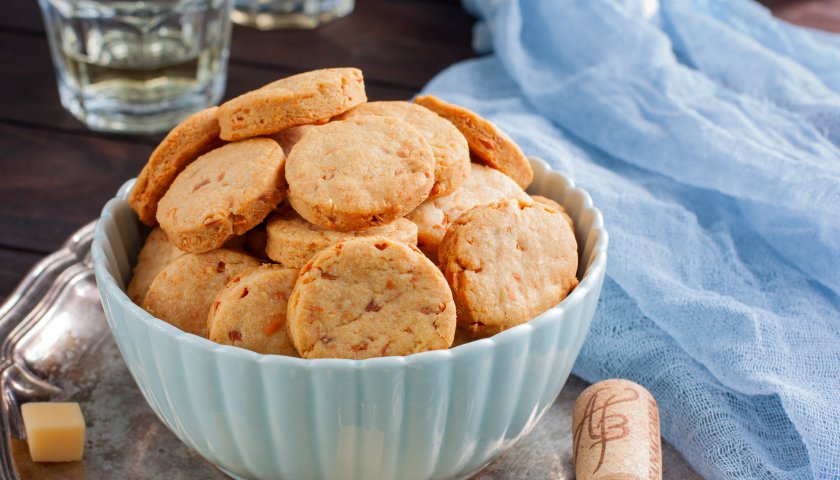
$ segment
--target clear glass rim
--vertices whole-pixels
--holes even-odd
[[[189,13],[199,11],[220,10],[229,8],[232,4],[233,0],[93,0],[38,0],[42,10],[53,9],[57,10],[66,17],[108,17],[129,14],[148,16],[171,12],[182,13]]]

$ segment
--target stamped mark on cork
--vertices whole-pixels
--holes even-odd
[[[603,464],[609,442],[626,438],[630,432],[630,428],[627,416],[616,412],[612,407],[618,404],[639,400],[639,393],[634,389],[626,386],[621,393],[616,393],[605,387],[596,390],[589,399],[582,416],[574,430],[574,443],[576,447],[572,456],[576,461],[579,450],[585,445],[590,449],[599,448],[598,461],[592,473],[596,473]],[[585,440],[589,440],[588,444]]]
[[[662,459],[658,408],[655,399],[644,387],[628,380],[612,379],[600,382],[587,388],[577,399],[573,413],[573,457],[577,480],[614,480],[619,478],[629,480],[662,480]]]

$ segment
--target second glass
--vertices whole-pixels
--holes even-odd
[[[154,133],[168,130],[186,116],[220,101],[225,89],[230,38],[230,16],[231,0],[39,0],[48,34],[61,102],[66,109],[93,130],[133,133]]]
[[[235,23],[263,30],[286,29],[303,29],[314,28],[334,20],[348,15],[353,11],[355,0],[236,0],[232,17]]]

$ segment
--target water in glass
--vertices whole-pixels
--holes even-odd
[[[231,0],[39,0],[48,32],[62,105],[94,130],[140,133],[159,132],[170,128],[187,115],[218,102],[224,93],[230,33],[229,9]]]

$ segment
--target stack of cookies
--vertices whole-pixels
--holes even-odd
[[[366,358],[409,354],[438,349],[496,333],[525,322],[560,302],[577,285],[577,247],[570,218],[556,201],[524,193],[534,173],[519,147],[494,125],[473,112],[431,96],[417,97],[414,102],[367,102],[362,73],[353,67],[312,71],[285,78],[193,115],[173,129],[153,153],[128,197],[142,222],[153,228],[139,254],[127,295],[151,314],[189,333],[261,353],[318,358]]]

